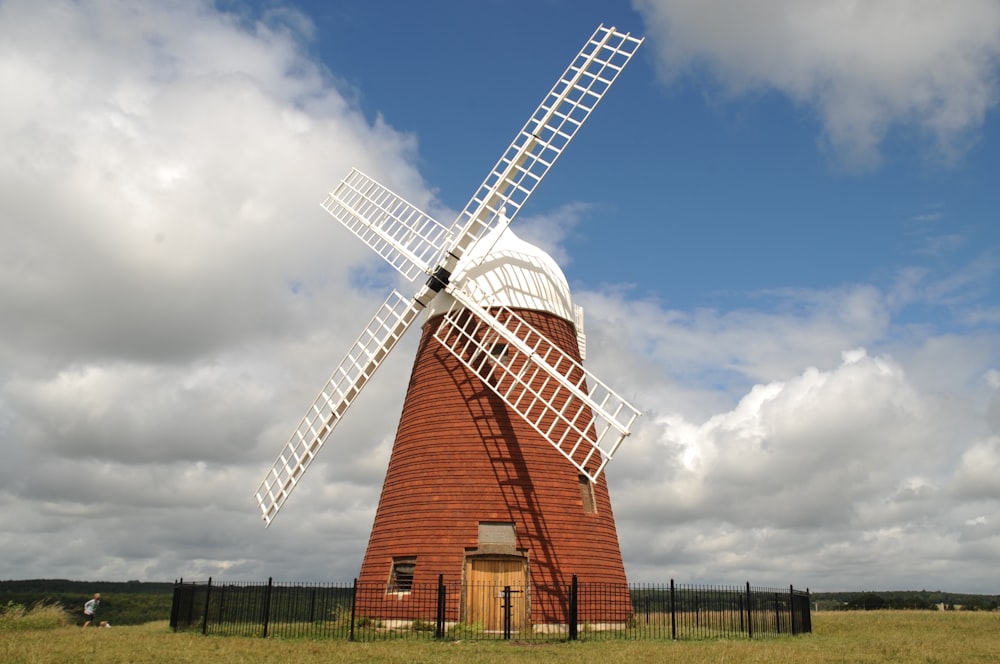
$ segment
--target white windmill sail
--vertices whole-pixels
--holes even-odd
[[[423,307],[394,290],[362,332],[303,418],[262,482],[255,495],[262,512],[262,517],[268,524],[277,513],[335,426],[368,381],[415,319]]]
[[[547,440],[584,475],[594,483],[630,431],[639,411],[507,306],[482,305],[483,299],[469,297],[461,288],[448,291],[456,301],[439,325],[434,337],[465,366],[482,377],[487,386]]]
[[[374,317],[308,411],[254,494],[265,522],[269,525],[346,410],[423,308],[443,289],[452,289],[449,280],[461,257],[490,231],[504,228],[515,216],[631,58],[643,40],[601,25],[579,52],[505,152],[449,229],[356,169],[326,198],[323,207],[411,281],[422,271],[430,277],[409,302],[395,291]],[[596,449],[612,452],[616,444]]]
[[[327,211],[367,244],[410,281],[429,270],[429,266],[436,264],[449,238],[449,229],[357,169],[353,169],[349,174],[321,205]]]
[[[451,250],[458,258],[494,227],[493,220],[498,216],[506,216],[507,223],[513,220],[525,202],[603,97],[644,40],[601,25],[589,39],[529,119],[453,224],[457,247]]]
[[[516,136],[446,233],[441,225],[355,168],[324,201],[323,207],[411,281],[418,269],[430,274],[439,263],[430,259],[442,256],[448,241],[453,240],[448,250],[456,262],[471,246],[492,229],[511,222],[528,198],[614,82],[641,43],[641,39],[602,25],[596,30]]]

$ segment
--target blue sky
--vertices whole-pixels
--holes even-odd
[[[635,281],[639,294],[682,307],[732,305],[742,292],[787,287],[822,287],[860,281],[889,286],[893,272],[916,261],[929,268],[952,269],[977,257],[982,248],[996,245],[997,188],[990,185],[998,151],[995,114],[970,128],[970,148],[946,160],[908,116],[887,114],[885,136],[877,145],[877,163],[849,164],[841,151],[821,148],[825,130],[815,108],[761,84],[741,94],[728,93],[709,65],[694,63],[665,85],[656,75],[657,44],[652,40],[636,59],[567,156],[532,200],[536,213],[582,199],[596,208],[566,241],[571,250],[570,279],[595,286],[611,271],[614,281]],[[359,91],[360,106],[370,119],[380,114],[390,124],[418,135],[421,173],[449,206],[459,209],[582,40],[601,21],[641,35],[646,33],[643,17],[626,2],[542,2],[526,14],[503,3],[420,3],[348,3],[331,9],[322,3],[307,10],[316,23],[315,53]],[[622,219],[642,220],[631,227],[622,227]]]
[[[1000,354],[998,142],[1000,138],[1000,2],[741,2],[679,0],[495,2],[7,2],[0,3],[0,82],[12,95],[0,115],[0,454],[0,578],[349,580],[360,566],[395,428],[416,340],[407,338],[354,407],[273,526],[263,530],[250,495],[301,415],[394,281],[376,258],[318,207],[327,192],[355,165],[445,222],[460,209],[589,34],[602,22],[647,37],[638,54],[515,221],[514,230],[556,257],[587,315],[588,367],[645,412],[607,471],[627,572],[633,581],[751,582],[826,590],[931,588],[995,594],[1000,538]]]

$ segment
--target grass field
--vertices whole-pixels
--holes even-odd
[[[86,630],[70,626],[42,629],[0,630],[0,662],[7,664],[39,664],[84,661],[89,664],[102,663],[215,662],[223,664],[242,662],[378,662],[382,663],[595,662],[603,664],[637,664],[658,662],[713,663],[890,662],[955,663],[1000,661],[1000,612],[875,611],[871,612],[821,612],[813,614],[813,634],[753,641],[739,640],[697,641],[586,641],[544,644],[486,641],[441,642],[409,640],[364,643],[232,637],[202,637],[199,633],[172,633],[165,622],[136,626]]]

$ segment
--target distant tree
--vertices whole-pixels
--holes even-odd
[[[848,602],[847,608],[851,610],[876,610],[886,608],[886,601],[879,595],[875,593],[867,592],[860,595],[854,599]]]
[[[933,604],[924,597],[920,595],[915,594],[906,597],[902,604],[901,608],[923,610],[927,610],[935,608]]]

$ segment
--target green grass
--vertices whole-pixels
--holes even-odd
[[[875,611],[871,612],[823,612],[813,614],[813,635],[756,640],[680,641],[590,641],[537,644],[496,641],[446,641],[404,640],[356,643],[338,640],[270,639],[235,637],[206,637],[196,633],[172,633],[165,622],[106,629],[67,626],[25,629],[0,629],[0,662],[7,664],[38,664],[80,661],[95,664],[106,662],[159,663],[316,662],[445,663],[598,662],[602,664],[640,664],[657,662],[714,663],[744,663],[859,662],[875,664],[886,662],[996,662],[1000,653],[1000,612]]]

